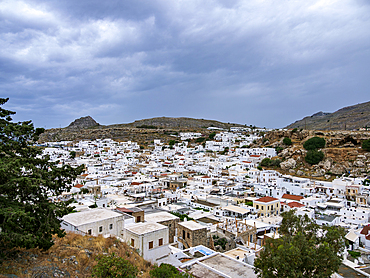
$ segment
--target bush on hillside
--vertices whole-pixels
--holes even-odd
[[[150,277],[155,278],[175,278],[186,277],[190,277],[187,273],[181,272],[175,267],[169,264],[163,263],[158,267],[157,265],[153,270],[150,271]]]
[[[323,160],[324,156],[324,153],[320,151],[314,150],[309,150],[306,155],[305,157],[305,161],[310,164],[313,165],[318,163]]]
[[[368,140],[364,140],[362,143],[362,149],[367,150],[365,151],[370,151],[370,139],[366,139]]]
[[[288,146],[292,145],[292,142],[290,138],[286,137],[283,139],[283,143]]]
[[[98,257],[98,263],[93,269],[92,273],[92,277],[105,278],[133,278],[137,277],[138,271],[137,267],[133,265],[127,260],[123,259],[122,257],[118,257],[113,253],[110,255],[102,256]]]
[[[316,150],[322,148],[324,148],[326,143],[325,139],[320,137],[315,137],[308,139],[303,145],[303,147],[307,150]]]

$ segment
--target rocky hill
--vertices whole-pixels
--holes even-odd
[[[107,126],[100,125],[89,116],[75,120],[67,128],[56,128],[46,130],[40,137],[40,142],[53,141],[64,141],[88,139],[101,139],[108,138],[125,141],[129,140],[141,143],[149,143],[155,139],[162,139],[165,141],[172,139],[171,134],[176,134],[182,131],[195,131],[207,134],[211,132],[206,128],[211,127],[215,127],[228,129],[232,126],[241,126],[237,124],[225,123],[213,120],[209,120],[188,118],[175,118],[163,117],[139,120],[132,123],[124,124],[107,125]]]
[[[53,237],[54,244],[50,249],[45,251],[38,249],[22,249],[18,248],[10,250],[0,250],[0,278],[7,277],[22,278],[63,277],[75,277],[80,278],[91,277],[93,267],[97,264],[98,256],[114,253],[118,256],[124,258],[137,267],[140,273],[139,277],[146,278],[150,277],[149,273],[154,267],[150,262],[146,261],[133,249],[123,242],[111,237],[107,238],[102,237],[84,236],[73,233],[69,233],[63,238]]]
[[[361,128],[368,127],[370,130],[370,101],[365,103],[359,104],[343,108],[333,113],[329,113],[319,112],[290,124],[285,128],[291,129],[296,128],[300,129],[317,130],[358,130]]]
[[[267,133],[263,139],[257,142],[258,146],[268,146],[281,149],[277,158],[281,160],[280,166],[277,170],[284,174],[290,174],[295,176],[321,178],[325,180],[329,180],[335,177],[344,174],[351,174],[357,177],[367,177],[370,173],[370,153],[365,151],[361,147],[362,142],[370,137],[370,131],[320,131],[308,130],[296,131],[290,130],[288,131],[272,131]],[[305,160],[305,156],[307,152],[303,147],[304,142],[313,137],[319,137],[324,138],[326,142],[325,147],[321,150],[325,155],[323,160],[319,163],[315,165],[308,164]],[[283,143],[283,138],[290,138],[293,144],[289,146]]]
[[[85,116],[87,117],[82,117],[72,122],[67,128],[68,129],[76,130],[81,129],[89,128],[93,127],[97,127],[100,125],[90,116]]]
[[[228,129],[232,126],[236,126],[237,124],[224,123],[214,120],[197,119],[191,118],[181,117],[177,118],[167,117],[158,117],[154,118],[137,120],[132,123],[126,124],[115,125],[115,126],[126,127],[155,127],[160,128],[183,129],[198,129],[211,127],[215,127]]]

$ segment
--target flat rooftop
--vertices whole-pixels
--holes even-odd
[[[218,274],[210,269],[200,264],[196,263],[191,266],[191,270],[189,271],[188,272],[197,278],[209,277],[216,278],[223,278],[225,277]]]
[[[236,259],[237,256],[239,256],[239,258],[244,258],[244,254],[249,254],[249,251],[241,249],[242,248],[236,248],[234,249],[233,249],[224,253],[223,254],[235,259]]]
[[[195,230],[202,229],[206,228],[204,226],[194,221],[183,221],[185,222],[181,222],[177,224],[180,225],[190,230]]]
[[[119,217],[123,218],[123,215],[120,213],[112,211],[112,210],[96,208],[97,209],[92,209],[87,211],[83,211],[66,215],[62,218],[65,221],[75,226],[83,225],[111,218]]]
[[[154,222],[149,222],[141,223],[143,222],[139,223],[135,223],[129,226],[125,227],[127,230],[138,235],[141,235],[165,229],[169,229],[165,226]]]
[[[146,214],[146,221],[150,222],[154,222],[158,223],[158,222],[174,220],[178,219],[180,218],[170,213],[166,212],[156,212],[154,213],[150,213]]]
[[[250,209],[243,208],[238,206],[230,205],[225,207],[221,208],[224,210],[225,210],[238,213],[243,214],[250,212]]]
[[[253,278],[258,276],[254,273],[254,269],[240,262],[236,261],[232,259],[227,256],[224,256],[220,254],[217,255],[200,261],[209,267],[210,267],[227,275],[232,278]]]

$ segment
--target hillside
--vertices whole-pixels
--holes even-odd
[[[364,103],[342,108],[335,112],[331,113],[326,113],[320,112],[316,113],[311,116],[308,116],[289,125],[286,128],[290,129],[295,128],[301,129],[316,130],[357,130],[366,126],[370,128],[370,101],[365,103]]]
[[[64,141],[88,139],[101,139],[108,138],[125,141],[129,140],[147,144],[156,139],[160,139],[167,141],[173,139],[170,134],[176,134],[179,132],[195,131],[207,134],[212,132],[206,129],[209,127],[215,127],[228,129],[232,126],[239,126],[238,124],[224,123],[213,120],[186,118],[175,118],[163,117],[139,120],[126,124],[117,124],[104,126],[99,124],[94,120],[88,116],[76,120],[67,127],[63,128],[47,129],[40,137],[40,142],[53,141]]]
[[[269,131],[263,139],[258,141],[256,145],[260,147],[264,147],[268,146],[276,148],[280,148],[277,159],[281,160],[280,167],[276,169],[283,174],[287,174],[304,177],[311,178],[329,180],[341,175],[350,173],[356,177],[367,177],[370,173],[370,153],[362,149],[361,145],[363,141],[369,138],[370,131],[339,131],[291,130]],[[326,142],[325,147],[320,150],[324,153],[324,159],[316,165],[310,165],[304,160],[308,150],[304,149],[303,144],[309,139],[316,136],[324,138]],[[283,138],[290,138],[292,142],[290,146],[283,143]]]
[[[132,123],[124,124],[110,125],[106,127],[135,127],[148,126],[160,128],[183,129],[183,128],[190,129],[198,129],[202,128],[215,127],[228,129],[230,126],[234,126],[238,124],[225,123],[214,120],[197,119],[191,118],[181,117],[177,118],[167,117],[158,117],[154,118],[137,120]]]
[[[140,273],[139,277],[146,278],[150,278],[149,271],[154,268],[151,263],[145,260],[133,249],[126,244],[114,238],[105,238],[101,236],[96,237],[90,236],[84,236],[73,233],[69,233],[63,238],[54,237],[54,244],[49,250],[45,251],[37,249],[23,249],[1,250],[0,251],[5,253],[7,259],[0,258],[0,278],[5,277],[17,277],[21,278],[38,277],[91,277],[91,272],[93,268],[97,263],[96,259],[101,255],[114,253],[119,256],[127,260],[138,268]]]

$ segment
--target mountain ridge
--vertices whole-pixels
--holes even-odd
[[[291,124],[286,127],[288,129],[299,128],[297,129],[320,130],[358,130],[362,128],[370,127],[370,101],[368,102],[362,103],[355,105],[344,107],[332,113],[328,113],[320,111],[310,116],[307,116],[300,120],[298,120]]]

